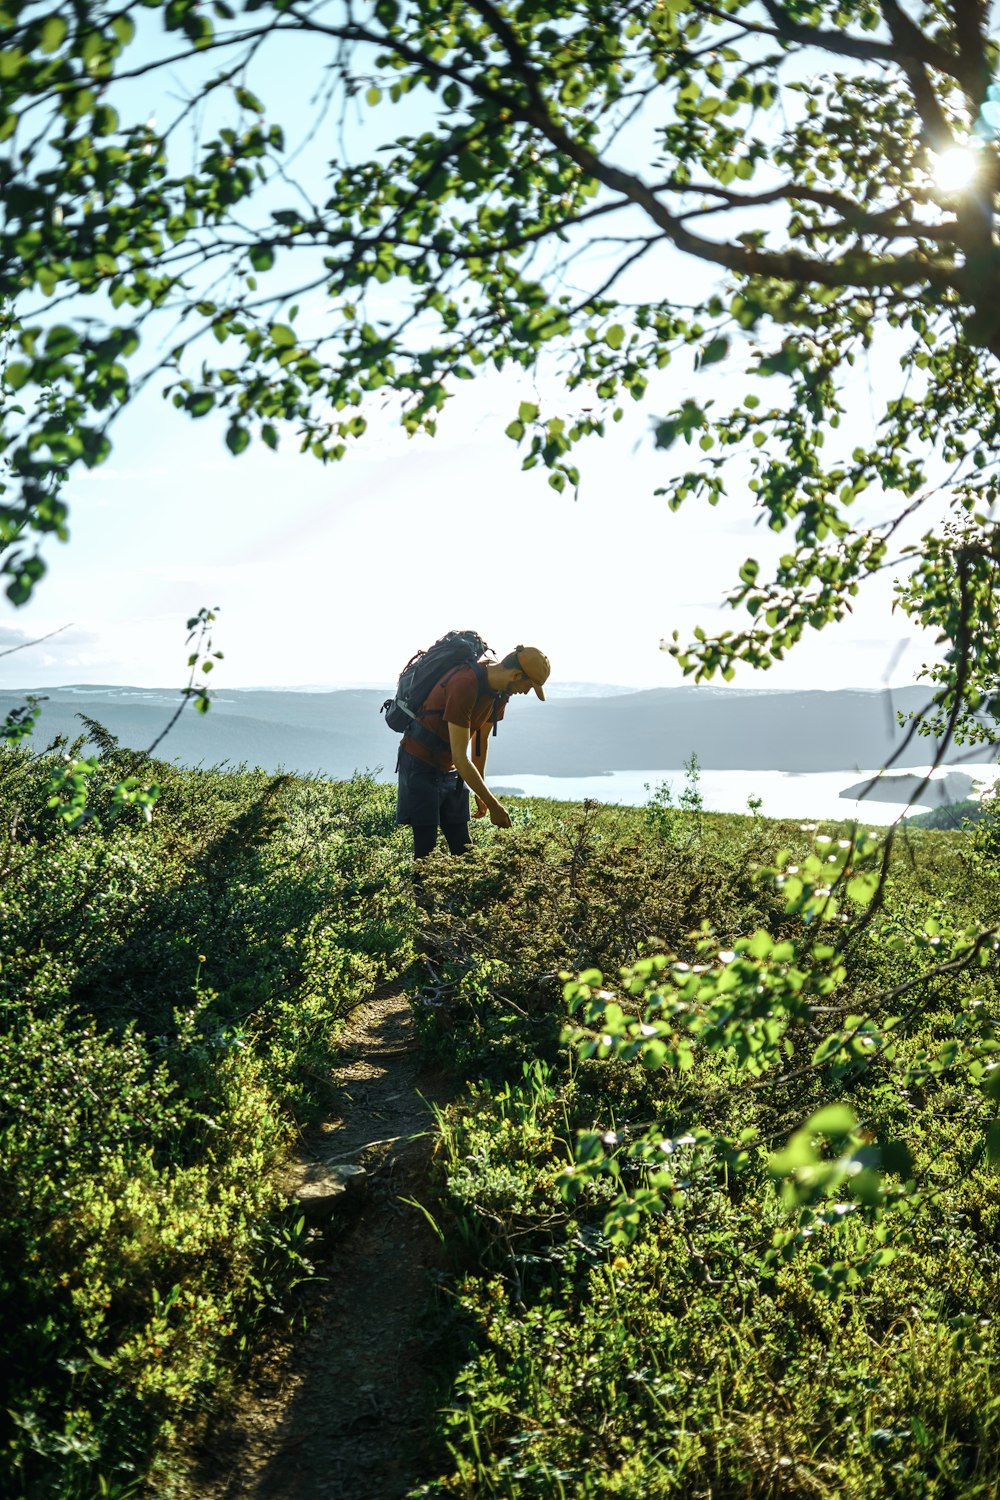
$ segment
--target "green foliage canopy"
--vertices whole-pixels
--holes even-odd
[[[193,418],[219,412],[234,455],[258,439],[274,447],[285,424],[320,461],[335,459],[365,430],[365,399],[376,389],[398,391],[404,428],[432,431],[454,385],[485,367],[555,365],[575,398],[569,418],[524,401],[507,431],[558,491],[578,481],[574,446],[645,396],[656,373],[683,351],[701,368],[741,359],[749,390],[732,410],[718,410],[702,380],[678,409],[655,415],[656,443],[698,445],[698,463],[669,476],[663,492],[672,506],[749,482],[754,508],[791,541],[771,576],[748,557],[730,600],[750,614],[742,629],[671,648],[685,671],[699,678],[778,660],[806,629],[842,617],[864,578],[888,565],[902,519],[944,494],[950,521],[927,531],[899,595],[902,608],[952,643],[936,684],[938,714],[947,729],[994,698],[996,679],[997,356],[1000,347],[994,207],[999,182],[992,83],[997,54],[984,5],[937,0],[908,12],[895,1],[511,0],[378,0],[372,5],[261,0],[108,5],[81,0],[71,15],[5,0],[0,100],[3,199],[0,276],[8,349],[2,443],[10,475],[0,514],[9,597],[20,603],[44,570],[32,537],[67,530],[60,478],[106,458],[113,419],[152,378]],[[899,366],[868,433],[856,434],[848,384],[874,342]],[[259,93],[280,68],[302,98],[316,88],[300,158]],[[142,88],[167,74],[186,90],[171,122],[154,124]],[[970,184],[947,188],[935,165],[961,147],[975,153]],[[895,497],[892,517],[877,525],[854,521],[852,507],[865,492]],[[679,253],[713,270],[704,295],[677,273]],[[299,314],[307,294],[323,294],[321,317]],[[181,160],[180,131],[196,133],[193,160]],[[146,351],[171,327],[165,358]]]

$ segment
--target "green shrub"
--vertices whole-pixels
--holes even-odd
[[[391,793],[364,777],[339,785],[245,771],[182,773],[162,764],[155,769],[161,790],[149,827],[141,817],[87,818],[74,829],[52,819],[44,798],[52,763],[12,750],[0,753],[0,1223],[0,1364],[6,1422],[2,1493],[48,1500],[128,1495],[161,1472],[219,1387],[233,1376],[259,1317],[283,1306],[296,1281],[310,1273],[302,1225],[274,1186],[273,1172],[297,1127],[330,1106],[328,1078],[340,1019],[375,984],[398,973],[412,954],[412,906],[401,841],[391,828]],[[89,779],[94,811],[122,771],[112,748]]]
[[[993,1493],[1000,1410],[994,1306],[1000,1286],[1000,1179],[987,1154],[1000,1003],[991,946],[973,963],[957,959],[966,926],[988,931],[1000,918],[1000,882],[964,835],[902,830],[877,907],[864,925],[845,924],[830,895],[810,896],[831,855],[866,899],[871,887],[849,830],[700,813],[701,838],[683,840],[679,810],[665,829],[646,812],[531,806],[531,824],[510,844],[489,836],[478,859],[432,866],[424,881],[426,975],[419,1015],[429,1045],[465,1086],[443,1116],[437,1215],[456,1256],[456,1302],[467,1334],[466,1359],[441,1409],[442,1473],[414,1495],[532,1500],[560,1497],[751,1496],[968,1497]],[[566,1031],[563,976],[582,970],[587,1003]],[[834,1100],[827,1138],[793,1135],[809,1116]],[[803,1172],[783,1183],[773,1163],[791,1135]],[[793,964],[804,944],[829,948],[810,981]],[[671,954],[677,975],[668,987],[650,954]]]

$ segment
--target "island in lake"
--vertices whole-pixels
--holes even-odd
[[[903,805],[918,803],[922,804],[947,805],[965,800],[971,794],[974,783],[973,778],[965,773],[949,771],[945,776],[928,779],[914,774],[884,775],[858,782],[840,792],[839,797],[846,799],[897,803]]]

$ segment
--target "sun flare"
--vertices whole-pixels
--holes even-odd
[[[957,146],[948,149],[934,157],[932,169],[933,180],[939,189],[949,193],[960,192],[970,185],[976,174],[978,166],[978,155],[974,149],[964,146]]]

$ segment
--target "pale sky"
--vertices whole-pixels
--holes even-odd
[[[226,654],[212,679],[221,687],[390,684],[412,652],[451,628],[475,628],[501,654],[520,642],[539,646],[550,656],[556,681],[671,686],[685,680],[659,642],[673,631],[740,629],[746,618],[718,605],[748,554],[766,562],[792,542],[755,526],[749,493],[716,510],[691,501],[676,515],[654,493],[672,471],[693,466],[698,448],[656,452],[649,423],[689,395],[736,403],[747,388],[737,353],[701,376],[676,363],[604,439],[589,439],[575,457],[584,477],[578,501],[550,489],[545,471],[521,472],[519,450],[503,434],[523,398],[541,402],[544,417],[572,411],[552,374],[539,386],[523,375],[488,374],[458,387],[434,438],[406,439],[388,406],[365,408],[370,430],[341,463],[326,467],[297,453],[291,432],[274,455],[257,442],[238,460],[224,448],[224,421],[211,417],[193,423],[149,390],[115,427],[113,458],[91,474],[75,473],[65,493],[71,508],[71,543],[44,546],[50,570],[27,608],[0,607],[0,651],[69,624],[58,637],[0,658],[0,687],[40,687],[77,682],[166,686],[184,681],[184,621],[202,605],[220,607],[215,642]],[[932,651],[892,609],[889,576],[871,584],[850,621],[811,636],[777,669],[737,673],[736,685],[766,688],[867,687],[908,684]],[[707,270],[673,252],[648,271],[661,286],[665,270],[689,299],[705,292]],[[871,408],[871,394],[862,377],[853,391],[860,422]],[[299,331],[323,316],[318,300],[299,315]]]
[[[683,676],[658,643],[673,630],[736,628],[743,617],[718,604],[748,554],[763,559],[790,544],[754,524],[749,498],[715,510],[693,501],[673,515],[653,492],[680,455],[656,453],[649,434],[650,405],[580,451],[583,481],[579,500],[550,490],[544,471],[521,472],[517,447],[502,434],[520,399],[537,389],[495,376],[460,388],[435,438],[407,439],[387,413],[371,412],[371,430],[343,462],[324,467],[286,441],[277,455],[256,443],[238,460],[225,449],[221,422],[192,422],[151,396],[120,425],[110,464],[70,484],[72,542],[45,548],[50,568],[30,606],[0,616],[0,649],[71,623],[59,637],[0,659],[0,686],[30,687],[82,681],[164,686],[183,679],[185,619],[203,605],[221,607],[216,637],[226,656],[215,677],[221,687],[390,683],[411,652],[451,628],[476,628],[500,654],[521,642],[545,649],[558,679],[649,686],[677,685]],[[778,669],[737,674],[736,685],[767,688],[877,686],[910,682],[929,650],[916,644],[906,618],[890,612],[889,579],[879,579],[847,623],[810,636]]]

